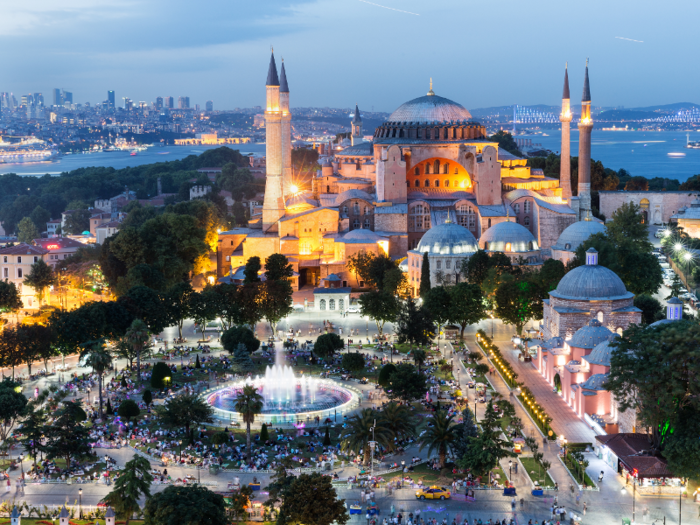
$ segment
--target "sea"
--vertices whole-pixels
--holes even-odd
[[[684,181],[693,175],[700,174],[700,149],[686,149],[686,132],[606,131],[593,129],[591,158],[601,161],[607,167],[616,170],[623,168],[635,176],[642,176],[647,178],[662,177]],[[48,162],[32,163],[0,164],[0,174],[11,173],[27,176],[57,175],[75,169],[96,166],[122,168],[181,159],[191,155],[198,155],[217,146],[156,146],[137,153],[134,157],[128,152],[101,152],[82,154],[65,155]],[[556,152],[560,150],[560,133],[556,130],[550,130],[539,134],[518,135],[517,138],[530,138],[534,144],[541,144],[543,148]],[[245,154],[265,155],[265,143],[231,146]],[[571,154],[576,157],[578,149],[578,131],[572,124],[571,141]],[[690,141],[700,141],[700,132],[690,132]]]

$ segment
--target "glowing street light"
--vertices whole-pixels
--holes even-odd
[[[674,250],[679,251],[683,249],[683,245],[680,243],[676,243],[674,246]]]
[[[295,195],[299,193],[299,191],[300,191],[298,186],[293,184],[293,185],[290,186],[290,190],[293,195]]]

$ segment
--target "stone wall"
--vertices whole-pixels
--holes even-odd
[[[374,227],[375,231],[384,232],[389,232],[406,233],[408,228],[407,223],[407,214],[399,213],[395,214],[391,213],[389,214],[375,214],[374,219]]]
[[[631,202],[640,205],[645,198],[649,205],[644,204],[648,214],[648,219],[651,224],[668,223],[672,215],[678,212],[681,208],[690,206],[691,202],[700,197],[700,192],[694,191],[633,192],[621,191],[600,191],[600,212],[604,214],[607,220],[611,219],[614,212],[624,203]]]
[[[625,330],[631,323],[641,324],[641,311],[629,311],[617,312],[613,310],[629,308],[633,306],[633,298],[610,301],[565,300],[550,296],[549,300],[545,302],[543,316],[543,329],[545,340],[559,336],[566,338],[570,337],[579,329],[586,325],[593,318],[598,318],[599,312],[603,313],[602,324],[613,332],[618,332],[619,329]],[[568,310],[561,312],[556,311],[555,308]]]
[[[577,221],[577,216],[573,214],[561,214],[543,207],[537,206],[537,224],[536,235],[540,249],[548,249],[554,245],[565,228]]]

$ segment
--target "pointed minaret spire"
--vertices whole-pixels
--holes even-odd
[[[585,75],[583,91],[582,102],[591,102],[591,98],[589,81],[588,66],[588,57],[586,63]]]
[[[562,98],[565,99],[570,99],[569,81],[568,76],[568,63],[567,61],[565,68],[565,74],[564,83],[563,94]]]
[[[561,144],[560,167],[560,187],[562,192],[561,198],[572,206],[571,172],[570,174],[570,124],[572,120],[572,116],[570,108],[570,95],[568,73],[568,62],[565,67],[565,72],[562,102],[562,110],[559,119],[561,123]]]
[[[269,66],[267,79],[266,84],[268,86],[279,86],[280,84],[277,71],[276,64],[274,56],[274,52],[272,49],[271,56]]]
[[[282,61],[280,75],[280,92],[283,93],[289,93],[289,89],[287,81],[285,67],[284,63],[284,59],[282,57]]]
[[[431,76],[430,81],[430,88],[428,93],[426,94],[429,96],[434,96],[433,85],[433,81]]]
[[[361,115],[360,117],[360,113],[357,102],[356,104],[355,111],[354,115],[353,122],[362,122]]]

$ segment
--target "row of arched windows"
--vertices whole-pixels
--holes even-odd
[[[327,303],[325,299],[321,299],[319,305],[320,310],[326,310],[326,306],[328,305],[328,310],[336,310],[336,303],[335,299],[329,299]],[[344,303],[344,299],[338,299],[338,309],[342,311],[345,307]]]
[[[423,171],[420,165],[414,168],[414,175],[418,176],[422,174],[449,174],[450,170],[450,164],[446,162],[442,166],[439,160],[435,160],[431,165],[431,163],[427,163],[423,165]],[[455,166],[454,170],[454,174],[459,174],[459,168]]]
[[[442,182],[443,187],[449,187],[451,186],[457,188],[461,186],[458,180],[455,180],[451,183],[449,179],[447,179]],[[432,185],[430,180],[426,179],[423,184],[424,187],[440,187],[441,183],[439,179],[435,179]],[[414,180],[414,187],[421,187],[421,183],[420,180]],[[466,187],[466,182],[462,183],[462,187]],[[411,183],[407,183],[409,187]]]

